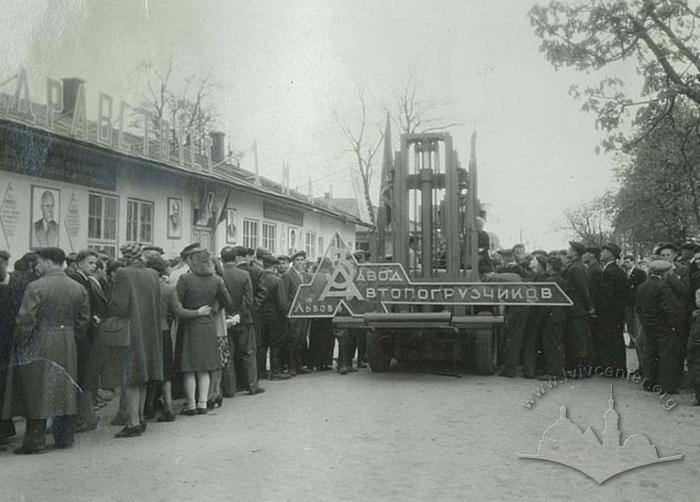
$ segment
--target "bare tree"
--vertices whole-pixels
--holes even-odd
[[[566,224],[562,229],[569,231],[572,237],[589,246],[600,246],[611,239],[613,234],[611,222],[611,203],[612,195],[607,194],[603,196],[598,197],[588,202],[583,203],[576,207],[565,210]]]
[[[159,65],[152,61],[145,61],[139,64],[139,69],[147,74],[147,82],[141,107],[150,114],[152,135],[159,137],[161,120],[168,120],[173,128],[176,121],[184,119],[183,127],[186,144],[193,144],[192,138],[201,137],[212,129],[217,119],[217,113],[215,107],[209,102],[214,91],[222,86],[214,79],[211,68],[204,76],[192,75],[181,77],[177,74],[177,66],[172,55],[164,65]],[[173,134],[170,140],[177,145],[177,135]],[[203,147],[201,143],[199,146],[200,154]]]
[[[439,116],[444,114],[444,109],[449,105],[449,101],[443,101],[432,99],[422,99],[420,95],[424,83],[411,72],[401,85],[400,89],[395,92],[392,115],[394,123],[400,133],[411,134],[445,131],[450,128],[461,125],[460,123],[446,121]]]
[[[352,153],[360,174],[368,212],[372,225],[376,225],[376,218],[371,195],[371,185],[376,173],[375,162],[377,155],[380,150],[384,136],[381,127],[377,127],[376,135],[369,131],[367,107],[366,102],[364,88],[359,86],[357,96],[360,113],[357,125],[353,126],[345,115],[337,109],[333,109],[333,118],[342,131],[349,146],[346,152]]]

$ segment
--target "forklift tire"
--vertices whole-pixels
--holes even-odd
[[[367,361],[372,372],[385,372],[389,370],[391,361],[391,357],[386,354],[383,345],[382,340],[377,332],[368,331],[366,335],[366,351]]]
[[[473,336],[473,341],[475,364],[475,368],[478,373],[484,375],[490,375],[494,373],[495,369],[494,333],[492,327],[476,330]]]

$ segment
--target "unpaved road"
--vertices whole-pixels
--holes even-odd
[[[700,501],[700,409],[691,406],[691,394],[676,395],[679,405],[667,412],[656,397],[630,381],[600,378],[569,382],[550,390],[529,409],[521,404],[540,382],[531,380],[463,375],[459,378],[425,373],[373,374],[365,370],[345,377],[332,372],[307,375],[285,382],[265,382],[267,393],[254,397],[240,395],[226,401],[221,409],[202,417],[180,417],[172,424],[151,423],[142,438],[116,440],[111,437],[119,428],[106,425],[114,412],[114,403],[100,411],[101,423],[96,432],[79,435],[74,449],[27,457],[0,452],[0,501],[80,501],[84,500],[149,501],[235,500],[240,501],[471,500]],[[645,467],[625,473],[600,485],[574,470],[556,464],[516,458],[518,453],[535,453],[545,428],[558,419],[560,406],[567,406],[569,418],[583,428],[591,425],[600,438],[611,382],[613,386],[623,438],[632,433],[646,434],[661,456],[684,454],[682,461]]]

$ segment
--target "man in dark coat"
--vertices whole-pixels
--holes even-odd
[[[15,320],[14,297],[13,292],[10,286],[10,279],[7,269],[10,257],[10,254],[4,250],[0,250],[0,411],[3,407],[3,404],[6,376],[10,361],[10,356],[12,351]],[[10,437],[15,435],[15,429],[12,420],[0,420],[0,445]]]
[[[636,313],[636,295],[638,287],[646,280],[647,276],[646,272],[636,265],[634,256],[628,255],[623,258],[622,266],[627,275],[627,288],[625,318],[625,322],[630,340],[630,346],[635,348],[637,351],[638,360],[640,360],[639,353],[637,346],[641,331],[639,319]]]
[[[582,261],[586,268],[589,293],[593,308],[597,311],[599,307],[599,297],[600,281],[602,273],[602,269],[600,261],[601,252],[601,248],[594,246],[588,246],[582,257]],[[588,320],[590,335],[589,340],[591,344],[588,350],[589,354],[595,359],[595,355],[597,348],[594,346],[595,340],[599,338],[600,326],[600,320],[596,317],[592,317]]]
[[[258,385],[257,351],[252,312],[254,301],[251,277],[247,272],[237,267],[237,261],[243,259],[241,248],[226,247],[220,252],[223,265],[223,279],[232,300],[232,308],[228,316],[238,316],[238,324],[228,329],[228,336],[234,359],[234,367],[241,368],[240,374],[245,377],[245,388],[251,396],[265,391]],[[230,387],[235,390],[236,386],[234,381]]]
[[[676,393],[679,385],[679,354],[678,345],[681,340],[678,325],[683,309],[681,303],[671,289],[666,280],[666,276],[670,273],[672,265],[666,260],[655,260],[650,263],[650,270],[648,278],[637,290],[637,309],[643,329],[642,362],[642,368],[644,376],[644,387],[648,390],[654,390],[654,386],[658,384],[663,392]]]
[[[74,416],[77,412],[78,388],[76,337],[83,336],[89,322],[89,303],[87,291],[64,274],[63,269],[66,254],[59,248],[42,248],[36,251],[39,256],[38,270],[42,277],[28,285],[17,318],[16,353],[21,382],[23,414],[28,420],[23,445],[14,452],[24,454],[39,453],[45,449],[45,432],[47,419],[54,416],[53,429],[56,447],[65,448],[72,446],[74,439]]]
[[[608,243],[603,246],[601,251],[602,273],[598,282],[597,319],[598,331],[592,333],[593,345],[595,352],[595,364],[603,369],[611,368],[617,377],[626,375],[626,354],[623,335],[627,288],[627,280],[625,274],[617,264],[621,251],[615,243]]]
[[[245,259],[239,262],[238,267],[248,273],[251,279],[254,298],[257,296],[259,287],[263,272],[263,270],[254,259],[256,251],[251,248],[240,248],[245,250]],[[258,358],[262,348],[261,327],[261,321],[256,310],[253,310],[253,317]],[[265,377],[265,369],[266,365],[262,365],[258,364],[259,377],[261,378]]]
[[[574,378],[589,376],[590,362],[590,342],[589,319],[595,312],[590,296],[586,269],[581,260],[581,257],[587,248],[580,243],[572,241],[566,255],[567,261],[562,275],[567,284],[566,292],[574,305],[568,309],[564,335],[564,339],[566,354],[566,366]]]
[[[687,347],[687,359],[690,382],[695,392],[695,406],[700,406],[700,290],[696,290],[695,296],[695,300],[697,308],[693,314],[693,320],[690,331]]]
[[[545,373],[538,378],[541,380],[547,380],[555,378],[561,378],[564,373],[564,354],[565,354],[563,337],[565,324],[567,319],[567,307],[541,307],[545,310],[543,324],[541,342],[545,368]],[[563,266],[561,259],[555,255],[547,259],[547,281],[557,283],[564,290],[566,287],[566,283],[561,274]]]
[[[282,372],[282,362],[280,358],[280,350],[287,337],[287,322],[288,302],[286,292],[281,279],[275,271],[275,267],[278,263],[275,257],[271,255],[263,255],[264,268],[255,300],[256,309],[261,322],[261,334],[262,350],[258,350],[258,367],[265,368],[268,349],[270,353],[270,378],[274,380],[285,380],[291,378],[288,374]]]
[[[291,376],[308,373],[302,366],[307,350],[307,345],[306,340],[309,323],[307,319],[294,318],[288,320],[288,336],[289,372]],[[292,266],[281,276],[288,302],[292,302],[296,295],[299,286],[310,281],[309,277],[305,270],[306,264],[306,255],[305,251],[299,251],[291,257]]]
[[[90,306],[90,317],[91,321],[85,334],[76,339],[78,354],[78,383],[81,389],[79,397],[79,412],[76,425],[76,432],[83,432],[95,429],[97,425],[97,418],[94,411],[98,385],[97,378],[96,355],[94,349],[94,343],[99,324],[107,315],[108,309],[107,300],[98,281],[93,278],[97,267],[98,256],[96,252],[91,250],[83,250],[77,254],[74,268],[66,270],[66,275],[80,284],[85,288],[88,294]]]
[[[681,305],[682,309],[678,324],[680,339],[677,345],[679,352],[678,357],[680,361],[679,370],[679,378],[683,377],[683,361],[686,356],[686,349],[692,314],[695,309],[694,296],[690,289],[690,284],[691,280],[689,267],[684,265],[676,260],[678,253],[678,247],[672,243],[662,243],[658,248],[658,252],[660,257],[671,264],[671,268],[669,272],[666,276],[666,280],[671,289]]]

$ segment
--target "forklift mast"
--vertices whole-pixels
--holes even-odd
[[[477,184],[477,172],[475,156],[475,135],[472,135],[472,149],[468,173],[460,165],[458,155],[454,149],[451,135],[447,133],[425,133],[421,134],[402,134],[401,139],[401,149],[394,157],[390,175],[382,178],[391,184],[391,220],[389,224],[393,254],[393,261],[402,264],[411,277],[427,280],[459,280],[478,281],[478,246],[476,218],[479,213],[479,202],[476,194]]]

